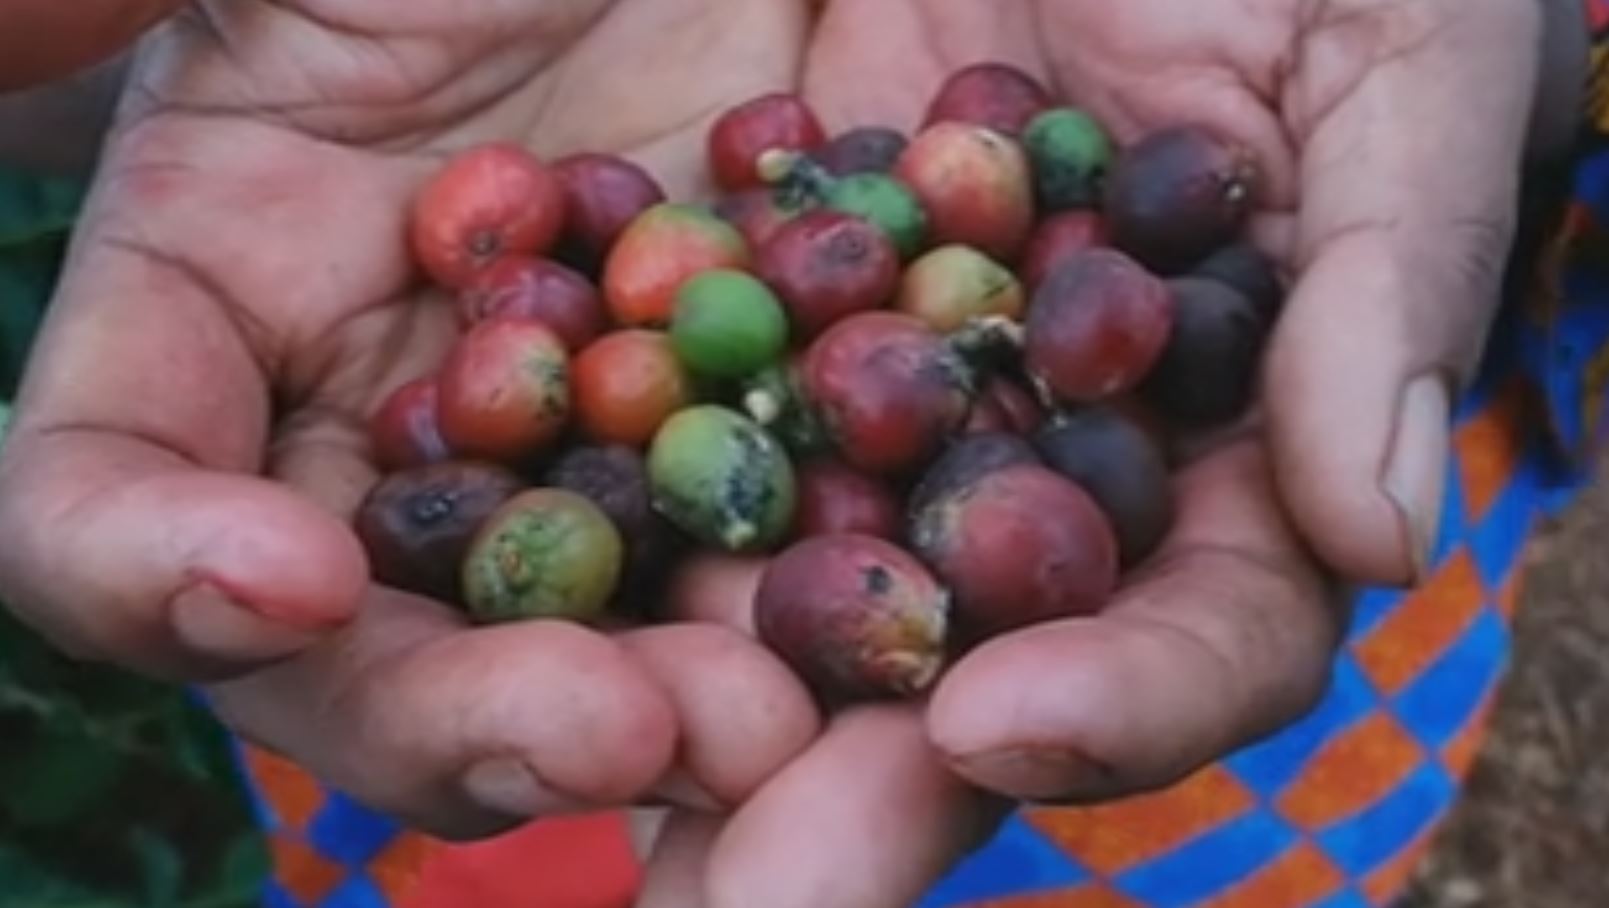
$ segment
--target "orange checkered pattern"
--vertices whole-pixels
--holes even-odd
[[[265,895],[265,904],[279,908],[321,906],[358,908],[630,908],[640,880],[640,870],[630,845],[624,818],[614,814],[544,821],[492,840],[473,844],[448,844],[404,829],[391,820],[326,789],[297,765],[259,749],[243,746],[240,761],[259,798],[259,806],[275,868],[275,878]]]

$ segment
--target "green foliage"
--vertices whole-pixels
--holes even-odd
[[[72,223],[82,195],[81,187],[74,182],[38,180],[0,171],[0,400],[12,396],[29,343],[34,335],[55,282]]]
[[[182,689],[141,679],[115,669],[69,661],[0,608],[0,804],[0,908],[243,908],[254,903],[268,864],[223,731]],[[80,187],[0,173],[0,444],[10,413],[7,405],[54,286],[81,194]]]

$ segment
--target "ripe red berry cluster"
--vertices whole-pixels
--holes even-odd
[[[942,84],[914,135],[875,125],[829,135],[799,96],[771,93],[726,110],[708,130],[707,163],[720,196],[707,204],[669,200],[649,172],[615,155],[584,153],[546,163],[512,144],[487,144],[457,153],[422,186],[411,214],[413,255],[432,281],[452,293],[462,331],[437,369],[394,390],[373,417],[374,456],[386,471],[356,517],[379,581],[456,604],[475,619],[651,620],[667,573],[696,551],[773,554],[752,604],[758,635],[827,698],[917,696],[962,649],[1003,631],[1102,609],[1123,572],[1152,554],[1172,525],[1171,452],[1178,436],[1231,423],[1246,409],[1283,289],[1272,265],[1242,237],[1261,185],[1258,165],[1244,148],[1190,123],[1157,130],[1121,147],[1088,112],[1055,101],[1035,79],[1007,65],[983,63],[956,71]]]

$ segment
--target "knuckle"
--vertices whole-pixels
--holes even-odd
[[[1339,593],[1316,572],[1283,556],[1226,547],[1202,547],[1188,552],[1169,569],[1189,574],[1202,602],[1212,602],[1211,607],[1188,610],[1159,609],[1140,618],[1156,632],[1170,636],[1182,654],[1192,654],[1200,666],[1199,683],[1215,689],[1225,723],[1215,734],[1204,735],[1202,752],[1181,756],[1187,765],[1167,767],[1171,778],[1262,738],[1301,718],[1317,704],[1327,687],[1331,660],[1341,641],[1343,609],[1336,602]]]

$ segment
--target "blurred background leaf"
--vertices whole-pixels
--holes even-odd
[[[181,688],[150,682],[112,668],[75,663],[53,650],[0,608],[0,812],[0,908],[241,908],[254,904],[268,864],[226,736],[210,715]],[[16,384],[50,298],[82,196],[82,186],[0,171],[0,445]]]
[[[0,170],[0,399],[8,399],[14,392],[20,368],[52,290],[76,211],[82,200],[82,185],[72,181],[39,179]]]

